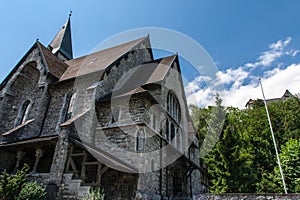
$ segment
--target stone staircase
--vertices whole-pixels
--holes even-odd
[[[81,186],[81,184],[82,180],[78,179],[72,179],[73,175],[73,173],[67,173],[63,174],[63,182],[62,199],[65,200],[81,200],[89,194],[90,190],[90,186]]]

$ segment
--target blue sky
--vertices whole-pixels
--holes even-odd
[[[300,53],[297,52],[300,47],[300,1],[294,0],[280,1],[254,0],[250,1],[236,0],[219,1],[211,0],[171,1],[167,0],[161,1],[156,0],[150,1],[135,0],[87,1],[56,0],[48,1],[35,1],[31,0],[21,1],[22,0],[0,1],[0,24],[1,28],[0,47],[1,62],[0,71],[0,80],[1,82],[38,38],[44,45],[48,45],[59,29],[63,25],[67,18],[69,10],[73,11],[72,19],[73,49],[75,57],[87,54],[101,42],[114,35],[130,29],[146,27],[159,27],[171,29],[185,34],[201,44],[214,61],[220,71],[216,75],[215,84],[221,84],[225,86],[224,97],[224,104],[242,107],[249,98],[262,98],[257,82],[257,77],[262,77],[267,98],[274,98],[282,95],[285,89],[290,89],[292,93],[300,93]],[[210,87],[205,88],[199,87],[204,80],[209,80],[209,77],[193,76],[187,75],[191,83],[187,84],[187,94],[189,102],[204,106],[212,103],[215,91]]]

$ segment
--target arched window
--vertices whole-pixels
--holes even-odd
[[[18,115],[15,121],[15,126],[17,126],[25,122],[28,118],[31,107],[31,104],[30,100],[27,100],[24,102],[23,103],[19,109]]]
[[[181,148],[182,144],[181,143],[182,141],[180,137],[182,136],[178,135],[177,136],[178,131],[180,128],[180,116],[181,118],[180,111],[180,106],[179,102],[174,93],[170,92],[169,92],[167,96],[167,110],[169,117],[166,122],[166,140],[170,142],[175,146],[173,147],[177,147]]]
[[[72,116],[73,110],[74,112],[75,101],[77,96],[77,92],[74,92],[71,96],[71,98],[69,95],[70,100],[69,98],[68,112],[67,110],[66,120],[70,119]]]
[[[179,122],[180,118],[180,109],[179,102],[176,97],[173,93],[169,92],[167,98],[167,109],[168,113],[172,116],[175,121]]]

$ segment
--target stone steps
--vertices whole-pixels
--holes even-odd
[[[81,200],[88,195],[90,190],[90,186],[81,186],[81,184],[82,180],[78,179],[72,179],[73,175],[73,173],[67,173],[63,174],[63,184],[62,199],[65,200]]]

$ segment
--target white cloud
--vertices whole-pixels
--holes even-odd
[[[267,99],[281,97],[287,88],[292,94],[300,93],[300,64],[293,64],[283,69],[276,68],[268,71],[263,75],[262,82],[264,89],[265,95]],[[245,104],[250,98],[253,99],[262,98],[262,95],[260,87],[258,83],[258,77],[252,77],[252,83],[246,86],[232,87],[220,94],[223,99],[223,104],[226,106],[232,106],[241,108],[245,108]],[[187,96],[188,103],[191,104],[192,103],[201,106],[214,105],[214,97],[217,91],[207,88],[205,89],[200,89],[196,92]]]
[[[236,69],[228,69],[224,72],[218,71],[216,74],[216,80],[215,85],[226,84],[234,83],[233,84],[234,87],[239,87],[244,80],[248,77],[249,73],[250,72],[244,71],[242,67],[240,67]]]
[[[254,68],[258,66],[269,66],[273,64],[275,60],[283,56],[283,55],[296,56],[300,51],[298,50],[285,50],[287,45],[291,42],[291,38],[289,36],[285,41],[280,40],[269,45],[269,50],[264,52],[257,58],[258,62],[248,63],[235,69],[230,68],[225,71],[220,71],[215,74],[214,80],[208,77],[199,76],[189,83],[185,89],[186,90],[187,100],[189,104],[195,104],[199,106],[203,106],[214,105],[215,96],[218,92],[223,99],[223,104],[226,106],[230,106],[244,108],[246,103],[250,98],[253,99],[262,98],[262,95],[257,75],[252,74]],[[267,99],[281,97],[287,88],[293,94],[300,92],[300,63],[297,64],[291,64],[287,66],[283,64],[264,72],[261,72],[262,79],[265,95]],[[207,87],[203,88],[200,83],[204,80],[207,84]],[[245,85],[245,80],[247,80],[247,85]]]
[[[190,104],[199,105],[197,106],[205,107],[209,105],[214,105],[214,97],[216,93],[215,91],[210,89],[211,88],[207,88],[203,89],[200,89],[189,95],[187,95],[187,103]]]
[[[189,82],[185,88],[185,92],[187,96],[191,94],[200,89],[200,88],[196,81],[191,81],[193,82]]]
[[[280,58],[285,55],[295,56],[300,52],[297,50],[293,50],[285,51],[285,49],[287,46],[291,41],[292,40],[291,37],[289,37],[284,41],[280,40],[276,42],[269,45],[269,50],[261,53],[262,54],[258,57],[257,62],[251,63],[247,63],[246,62],[245,67],[255,68],[259,66],[266,67],[271,66],[276,59]]]
[[[195,78],[185,86],[185,91],[186,95],[189,95],[200,89],[199,85],[207,85],[208,82],[212,80],[212,78],[208,76],[199,76]]]
[[[281,97],[287,88],[292,94],[300,93],[300,64],[293,64],[284,69],[275,68],[264,74],[268,74],[262,78],[262,82],[266,98],[268,99]],[[251,98],[253,99],[262,98],[262,95],[260,85],[258,85],[258,78],[257,80],[257,84],[248,85],[235,89],[231,89],[225,92],[224,105],[228,106],[232,106],[236,107],[243,108],[248,100]]]
[[[284,41],[282,41],[280,40],[275,43],[273,43],[268,47],[272,50],[281,50],[288,45],[291,41],[291,37],[289,37]]]

